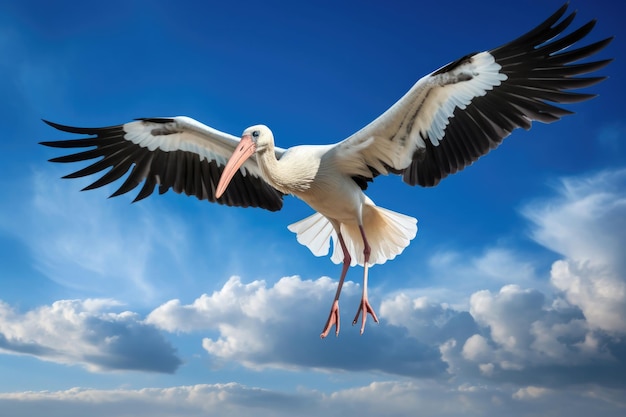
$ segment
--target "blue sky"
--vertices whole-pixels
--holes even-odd
[[[499,149],[432,189],[411,188],[396,177],[377,178],[367,193],[378,205],[419,218],[419,234],[399,258],[370,270],[370,299],[382,322],[368,325],[363,337],[349,323],[360,296],[361,268],[352,268],[341,299],[343,323],[340,338],[318,339],[333,297],[340,267],[300,246],[285,226],[311,214],[306,204],[289,197],[280,212],[225,207],[170,193],[131,204],[133,195],[107,199],[115,187],[80,193],[90,179],[66,181],[59,178],[78,168],[45,162],[60,153],[36,143],[69,137],[42,124],[42,118],[69,125],[100,126],[123,123],[137,117],[187,115],[233,135],[258,122],[270,126],[279,146],[340,141],[382,113],[423,75],[467,53],[495,47],[532,28],[560,6],[562,1],[390,2],[191,2],[175,1],[44,2],[24,1],[0,5],[0,82],[3,137],[0,222],[0,409],[12,416],[130,415],[322,415],[408,415],[416,411],[429,416],[487,415],[622,415],[626,404],[623,394],[626,383],[626,149],[622,99],[625,89],[623,6],[613,1],[572,2],[577,26],[597,16],[599,22],[589,40],[617,37],[599,57],[617,59],[600,73],[611,78],[591,89],[600,97],[568,107],[577,113],[551,125],[535,124],[530,132],[516,131]]]

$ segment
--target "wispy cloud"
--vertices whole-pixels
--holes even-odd
[[[269,244],[258,224],[239,219],[232,211],[171,193],[166,197],[156,196],[132,205],[130,196],[106,199],[117,187],[109,187],[89,192],[77,192],[94,180],[89,178],[66,181],[58,179],[69,171],[67,166],[60,167],[48,165],[43,168],[34,169],[30,177],[6,184],[8,198],[0,202],[0,233],[22,244],[29,249],[34,268],[56,283],[72,290],[73,297],[110,297],[144,307],[149,307],[168,298],[198,293],[221,284],[233,273],[246,273],[268,276],[286,256],[279,239]],[[252,265],[248,260],[251,253],[264,253]],[[297,244],[285,227],[284,233],[292,244]],[[183,210],[179,207],[187,204]]]
[[[154,327],[141,322],[136,314],[129,311],[113,312],[113,308],[120,308],[119,303],[109,299],[89,299],[85,300],[63,300],[25,312],[20,312],[0,300],[0,350],[6,353],[31,355],[43,360],[72,365],[81,365],[92,371],[113,370],[134,370],[173,373],[181,363],[174,349]]]
[[[439,250],[432,255],[428,262],[428,273],[430,277],[431,287],[409,292],[418,297],[419,293],[430,296],[429,298],[458,308],[465,309],[469,308],[469,297],[473,292],[485,289],[496,290],[503,286],[513,282],[525,286],[535,286],[544,287],[543,279],[537,275],[536,267],[532,261],[514,249],[501,244],[489,247],[477,253],[450,249],[446,250]]]
[[[551,283],[564,294],[567,301],[581,310],[590,326],[601,331],[626,333],[626,284],[626,258],[623,251],[626,246],[626,169],[614,171],[604,171],[588,177],[564,179],[559,186],[557,196],[550,200],[537,202],[527,207],[523,213],[534,223],[533,238],[555,252],[563,255],[564,259],[554,263],[551,272]]]
[[[154,214],[147,205],[131,205],[124,199],[115,202],[104,199],[101,193],[77,193],[77,182],[59,181],[59,169],[35,170],[30,183],[23,185],[32,192],[30,200],[13,201],[12,214],[0,220],[0,229],[22,242],[30,249],[35,268],[58,284],[68,287],[78,293],[148,303],[159,298],[161,291],[174,286],[169,271],[178,279],[188,271],[184,267],[186,259],[181,255],[187,246],[186,225],[175,216],[159,216]]]

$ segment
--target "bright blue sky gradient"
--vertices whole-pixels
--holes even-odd
[[[230,2],[140,1],[66,2],[22,1],[0,6],[0,84],[3,139],[0,214],[0,409],[11,415],[113,415],[334,415],[412,415],[416,410],[432,416],[493,415],[621,415],[626,404],[622,394],[626,385],[626,221],[626,124],[623,119],[625,6],[615,1],[574,2],[576,28],[596,16],[599,20],[587,43],[615,35],[617,39],[598,56],[617,59],[600,73],[611,78],[589,90],[600,97],[568,107],[577,113],[551,125],[535,124],[530,132],[517,131],[496,151],[432,189],[406,186],[398,177],[377,178],[367,193],[378,205],[419,218],[417,237],[400,257],[370,271],[370,300],[382,320],[360,336],[350,325],[360,294],[361,268],[352,268],[341,301],[343,324],[340,338],[318,339],[332,300],[340,267],[300,246],[286,226],[312,213],[304,203],[289,197],[280,213],[225,207],[170,193],[130,204],[135,194],[107,200],[116,186],[80,193],[94,178],[66,181],[58,178],[81,167],[47,163],[60,152],[36,144],[40,141],[69,138],[41,123],[41,118],[76,126],[107,126],[142,117],[186,115],[235,135],[257,122],[270,126],[279,146],[340,141],[385,111],[423,75],[467,53],[495,47],[531,29],[559,7],[562,1],[444,2]]]

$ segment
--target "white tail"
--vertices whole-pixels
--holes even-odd
[[[373,205],[365,204],[363,208],[363,218],[364,228],[371,250],[369,265],[382,264],[400,254],[415,236],[417,232],[417,222],[415,218]],[[304,219],[288,226],[289,230],[297,234],[297,242],[308,247],[315,256],[323,256],[329,253],[331,237],[333,241],[333,252],[330,260],[338,264],[343,262],[343,254],[340,247],[337,234],[329,220],[318,212]],[[352,259],[351,265],[364,265],[363,242],[357,223],[353,224],[341,224],[341,232]]]

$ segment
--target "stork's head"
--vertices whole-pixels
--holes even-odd
[[[235,174],[244,163],[249,158],[256,153],[261,153],[268,149],[273,143],[274,139],[271,131],[266,125],[255,125],[244,130],[240,141],[226,165],[222,174],[216,190],[215,197],[220,198]]]

